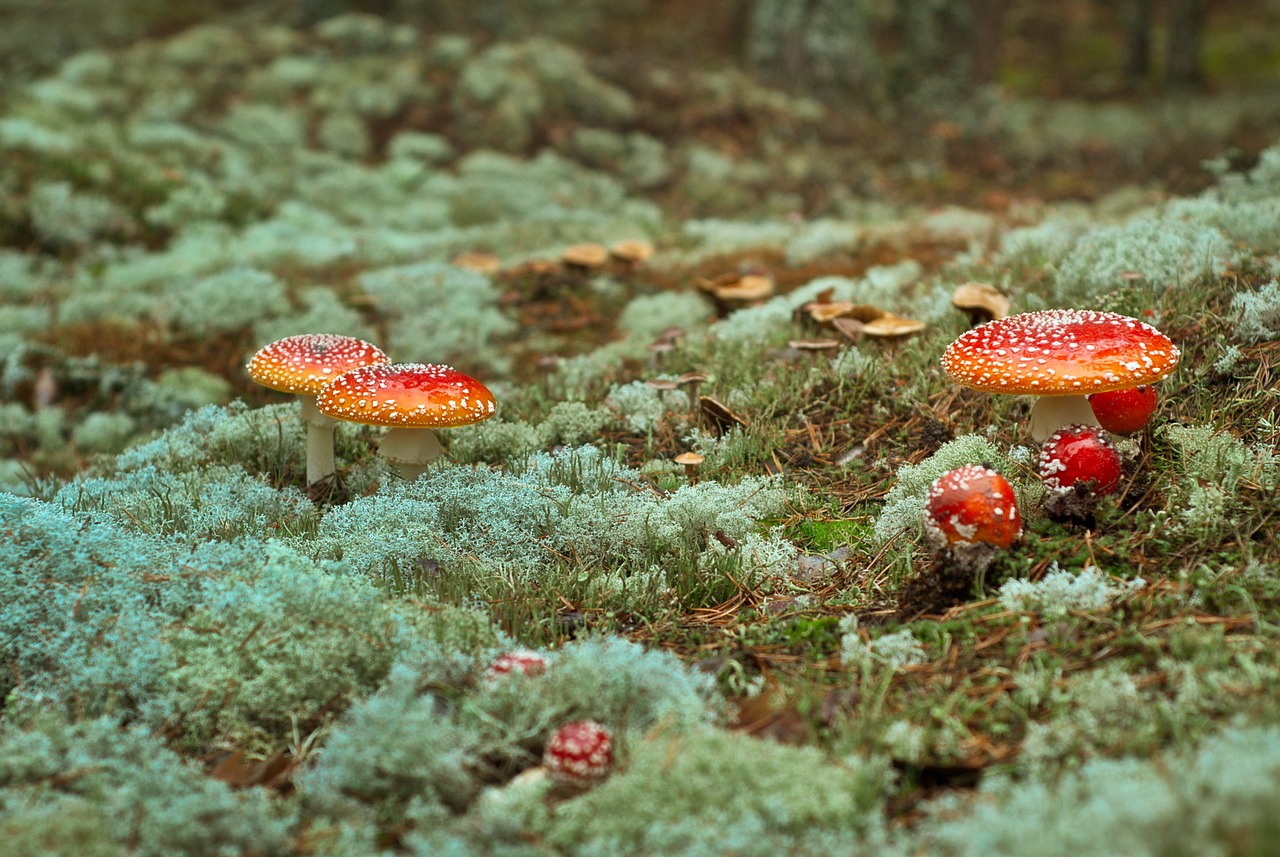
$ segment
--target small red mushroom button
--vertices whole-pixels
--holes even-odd
[[[613,764],[613,735],[608,728],[592,720],[573,721],[560,727],[547,742],[543,756],[543,765],[551,778],[562,785],[578,788],[588,787],[604,779],[609,773]]]
[[[1126,435],[1141,431],[1147,424],[1157,408],[1158,400],[1155,385],[1144,384],[1135,387],[1103,393],[1094,394],[1087,397],[1090,406],[1099,424],[1109,432]]]
[[[1044,501],[1046,513],[1055,520],[1085,525],[1091,529],[1095,526],[1094,513],[1099,498],[1114,493],[1119,487],[1123,473],[1123,461],[1109,433],[1104,429],[1089,425],[1073,425],[1055,431],[1043,444],[1039,461],[1039,472],[1048,491]]]
[[[1108,432],[1095,426],[1073,425],[1054,432],[1042,446],[1039,462],[1039,471],[1045,485],[1052,492],[1067,492],[1081,488],[1101,497],[1114,492],[1119,484],[1123,469],[1120,455]]]
[[[965,465],[944,474],[933,482],[926,495],[925,512],[925,527],[931,541],[941,548],[953,549],[976,545],[988,545],[1000,548],[1010,547],[1022,534],[1022,522],[1012,485],[1000,474],[992,468],[979,465]]]
[[[485,679],[489,681],[495,681],[508,676],[520,675],[532,677],[541,675],[546,672],[548,664],[546,657],[535,651],[523,649],[516,649],[504,653],[495,659],[487,668],[484,674]]]

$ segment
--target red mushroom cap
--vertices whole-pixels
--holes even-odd
[[[1022,524],[1012,486],[1000,473],[988,467],[977,465],[965,465],[944,474],[932,483],[926,495],[925,526],[930,538],[944,547],[973,544],[987,544],[997,547],[1009,547],[1021,536]]]
[[[485,670],[485,679],[494,680],[514,674],[519,674],[532,677],[544,674],[547,669],[547,659],[541,654],[534,651],[522,649],[517,649],[502,654]]]
[[[956,382],[981,391],[1037,395],[1082,395],[1116,390],[1157,382],[1176,367],[1180,353],[1167,336],[1144,322],[1114,313],[1083,310],[1054,309],[1015,315],[983,324],[962,334],[945,351],[941,362],[948,376]]]
[[[358,338],[333,334],[302,334],[282,338],[265,346],[255,353],[247,365],[248,372],[254,381],[266,387],[294,394],[315,396],[329,383],[344,372],[361,367],[387,363],[390,358],[376,346]]]
[[[1039,471],[1046,487],[1057,494],[1075,490],[1078,486],[1087,487],[1094,496],[1104,496],[1116,491],[1122,475],[1122,460],[1108,432],[1104,429],[1087,425],[1072,425],[1054,432],[1043,444],[1039,461]]]
[[[328,416],[368,425],[427,428],[456,427],[486,420],[494,413],[495,398],[482,383],[448,366],[432,364],[401,363],[368,366],[345,373],[323,388],[317,399],[317,408]]]
[[[552,778],[564,783],[581,786],[593,784],[607,776],[613,764],[613,736],[608,728],[595,721],[586,720],[572,722],[560,727],[547,742],[543,756],[543,765]]]
[[[1108,431],[1117,434],[1131,434],[1144,428],[1157,407],[1158,399],[1154,385],[1145,384],[1135,387],[1090,395],[1087,399],[1100,425]]]

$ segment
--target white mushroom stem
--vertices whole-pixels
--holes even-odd
[[[329,479],[334,475],[336,469],[334,455],[334,434],[337,421],[323,414],[317,409],[315,396],[300,395],[300,417],[306,425],[307,437],[306,455],[307,485],[314,485]]]
[[[379,454],[395,467],[400,476],[407,481],[416,480],[444,451],[433,431],[423,428],[393,427],[384,436],[379,444]]]
[[[1091,406],[1084,396],[1041,396],[1034,401],[1030,416],[1030,434],[1037,443],[1042,443],[1054,432],[1065,426],[1077,424],[1100,426]]]

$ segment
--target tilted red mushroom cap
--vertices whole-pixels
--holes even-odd
[[[263,386],[294,394],[315,396],[329,383],[344,372],[364,366],[388,363],[389,357],[376,346],[358,338],[334,334],[302,334],[282,338],[263,347],[250,359],[247,368],[252,379]]]
[[[317,400],[318,409],[326,415],[367,425],[433,428],[455,427],[487,420],[495,411],[495,398],[482,383],[448,366],[432,364],[401,363],[369,366],[347,372],[325,386]]]
[[[1118,434],[1129,434],[1142,430],[1147,424],[1159,404],[1155,386],[1148,383],[1131,388],[1095,394],[1088,396],[1089,404],[1100,425],[1110,432]]]
[[[613,761],[613,736],[608,728],[595,721],[585,720],[572,722],[560,727],[549,739],[544,749],[543,764],[551,777],[561,782],[578,786],[586,786],[603,779],[610,771]]]
[[[1039,471],[1046,487],[1053,492],[1069,492],[1080,486],[1089,486],[1090,492],[1096,496],[1104,496],[1114,492],[1120,483],[1123,467],[1120,455],[1106,430],[1094,426],[1074,425],[1055,431],[1043,444],[1039,460]]]
[[[1120,314],[1085,310],[1054,309],[1020,314],[992,321],[964,333],[947,348],[941,361],[948,376],[958,383],[982,391],[1039,395],[1083,395],[1127,388],[1161,380],[1176,367],[1180,353],[1168,337],[1148,324]]]
[[[931,540],[943,547],[980,544],[1004,547],[1012,545],[1022,534],[1022,522],[1013,488],[1003,476],[993,469],[979,465],[965,465],[944,474],[932,483],[926,495],[925,528]]]

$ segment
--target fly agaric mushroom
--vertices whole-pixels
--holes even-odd
[[[1142,430],[1147,424],[1157,408],[1158,400],[1155,385],[1143,384],[1131,388],[1103,393],[1094,394],[1087,397],[1091,408],[1099,424],[1108,431],[1115,434],[1131,434]]]
[[[548,663],[546,658],[538,652],[525,649],[516,649],[502,654],[489,665],[484,674],[486,680],[493,681],[516,674],[531,677],[542,675],[546,672]]]
[[[300,416],[307,427],[307,484],[314,485],[331,477],[335,470],[333,444],[335,421],[317,410],[316,398],[323,388],[341,374],[356,368],[387,363],[389,359],[380,349],[368,342],[352,337],[333,334],[304,334],[286,337],[269,344],[256,352],[247,365],[250,377],[257,383],[270,388],[298,395],[300,399]]]
[[[1048,491],[1045,502],[1046,512],[1056,520],[1090,521],[1097,498],[1113,493],[1119,486],[1123,470],[1121,457],[1106,429],[1090,425],[1072,425],[1056,431],[1043,443],[1039,460],[1039,472]]]
[[[578,788],[588,787],[604,779],[610,771],[613,761],[613,736],[608,728],[595,721],[585,720],[568,723],[562,726],[552,735],[545,746],[543,757],[543,765],[552,779],[561,784]]]
[[[925,526],[928,537],[939,550],[961,551],[981,545],[1003,548],[1011,546],[1021,535],[1022,525],[1013,488],[1002,475],[990,467],[970,464],[948,471],[932,483],[926,495],[925,510]]]
[[[392,427],[379,444],[379,453],[395,466],[401,477],[408,481],[415,479],[444,451],[431,429],[467,425],[487,420],[494,413],[495,401],[489,390],[478,381],[448,366],[432,364],[401,363],[368,366],[345,373],[324,388],[317,400],[318,410],[329,416],[361,424]]]
[[[1085,396],[1150,384],[1167,376],[1176,367],[1180,353],[1167,336],[1144,322],[1114,313],[1083,310],[1054,309],[1020,314],[992,321],[965,332],[944,351],[942,366],[951,380],[979,391],[1038,396],[1031,412],[1031,434],[1039,443],[1065,424],[1099,424]]]

